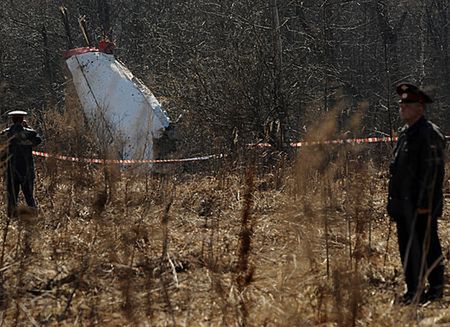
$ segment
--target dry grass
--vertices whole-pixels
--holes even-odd
[[[449,289],[443,301],[424,307],[404,307],[394,304],[395,295],[403,291],[395,234],[385,213],[386,176],[384,167],[371,161],[381,155],[370,153],[368,147],[310,147],[302,150],[295,165],[279,165],[273,170],[251,168],[243,174],[224,166],[219,173],[150,175],[139,171],[37,160],[38,179],[36,189],[41,208],[38,214],[23,209],[19,219],[10,221],[1,213],[2,242],[0,268],[0,320],[4,326],[40,325],[57,326],[159,326],[174,325],[197,326],[227,326],[404,325],[449,323]],[[450,227],[447,211],[441,222],[441,238],[444,248],[448,250]],[[332,124],[325,129],[331,136],[336,128]],[[389,228],[393,231],[387,245]],[[386,149],[378,148],[379,153],[386,153]]]
[[[91,186],[81,185],[60,176],[51,201],[47,201],[45,177],[37,185],[41,208],[39,216],[26,215],[10,223],[3,214],[2,224],[3,236],[2,292],[3,320],[6,325],[139,325],[263,325],[284,326],[330,324],[351,325],[413,323],[429,317],[445,319],[447,298],[441,303],[415,310],[393,305],[394,295],[402,291],[394,234],[389,244],[386,267],[384,263],[388,225],[384,212],[384,184],[374,171],[347,176],[332,183],[331,198],[324,198],[320,190],[312,189],[301,197],[290,194],[290,180],[280,192],[267,187],[267,178],[255,177],[253,191],[249,191],[245,176],[230,174],[223,180],[207,175],[172,176],[168,181],[158,178],[141,179],[123,172],[106,200],[103,188],[104,178],[100,170],[94,174]],[[444,244],[448,249],[448,223],[443,219],[441,233]],[[372,220],[371,241],[369,245],[368,219]],[[361,188],[365,183],[371,187]]]

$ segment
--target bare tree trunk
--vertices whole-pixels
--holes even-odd
[[[426,16],[427,10],[426,5],[426,1],[423,1],[420,10],[420,39],[419,70],[418,68],[419,73],[418,80],[419,84],[422,84],[425,79],[426,73],[425,61],[426,59],[426,36],[427,32],[426,27],[427,22],[426,21]]]
[[[283,90],[283,78],[282,69],[283,65],[282,58],[282,44],[278,9],[276,0],[269,0],[269,4],[271,8],[272,12],[273,47],[274,63],[274,106],[277,120],[279,125],[277,130],[276,139],[276,148],[279,150],[284,150],[286,139],[286,111]]]
[[[43,25],[42,28],[43,47],[44,61],[44,72],[47,83],[47,85],[48,91],[50,95],[50,100],[49,98],[50,105],[54,104],[56,101],[57,97],[55,92],[54,85],[55,80],[53,71],[51,65],[47,32],[45,25]]]
[[[440,18],[437,22],[440,22],[441,30],[439,34],[440,36],[441,52],[443,71],[444,75],[442,84],[440,90],[440,95],[444,97],[441,102],[442,108],[442,113],[443,117],[442,121],[447,122],[449,121],[450,117],[448,104],[448,100],[450,95],[450,69],[449,40],[449,29],[448,24],[450,23],[449,18],[449,5],[448,0],[436,0],[436,4]],[[447,129],[448,125],[441,126]]]
[[[107,0],[97,0],[98,12],[99,20],[101,25],[102,31],[103,36],[108,38],[108,39],[112,40],[113,34],[112,36],[112,31],[110,19],[110,6]]]
[[[397,36],[401,29],[406,18],[406,11],[402,16],[398,22],[396,26],[392,26],[388,16],[386,5],[380,1],[377,1],[376,6],[378,17],[378,21],[380,29],[387,52],[386,53],[388,63],[390,79],[391,83],[395,84],[399,82],[400,75],[399,75],[398,50],[398,38]]]
[[[324,112],[328,112],[328,81],[329,57],[328,36],[327,32],[328,26],[328,13],[327,8],[328,6],[326,1],[323,6],[323,24],[322,29],[323,47],[322,52],[323,50],[323,76],[323,106]]]

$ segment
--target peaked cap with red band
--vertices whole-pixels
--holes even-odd
[[[434,101],[427,94],[414,85],[406,83],[401,83],[403,84],[399,84],[396,88],[396,91],[399,95],[401,99],[400,98],[399,103],[431,103]]]

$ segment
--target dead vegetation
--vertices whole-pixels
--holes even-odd
[[[39,214],[23,209],[18,220],[9,220],[1,213],[0,303],[2,324],[6,326],[40,325],[57,326],[137,326],[159,326],[174,325],[197,326],[299,326],[332,325],[346,326],[367,325],[444,324],[450,322],[448,287],[443,301],[424,307],[402,307],[394,303],[395,296],[403,291],[394,227],[385,214],[386,175],[381,156],[387,157],[387,146],[343,146],[301,148],[295,163],[288,161],[270,168],[249,165],[244,169],[217,164],[218,172],[149,174],[144,171],[50,161],[37,159],[38,178],[36,188],[40,206]],[[440,223],[440,233],[444,248],[449,249],[448,210]],[[315,138],[326,138],[335,132],[332,124],[320,130],[327,133]]]

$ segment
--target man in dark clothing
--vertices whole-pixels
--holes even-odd
[[[13,217],[17,216],[17,205],[19,190],[22,190],[27,206],[35,208],[36,204],[33,193],[35,174],[34,163],[32,153],[32,147],[40,144],[42,140],[35,130],[23,126],[27,126],[23,116],[28,114],[24,111],[13,111],[7,114],[12,120],[13,124],[8,128],[1,132],[2,138],[8,142],[8,145],[5,158],[7,161],[5,178],[7,191],[7,213],[8,217]]]
[[[443,191],[445,138],[439,128],[424,117],[425,105],[432,102],[431,98],[414,85],[404,83],[399,85],[396,90],[401,97],[399,115],[406,124],[400,131],[399,139],[394,151],[394,159],[390,166],[389,192],[387,209],[390,216],[397,224],[397,231],[401,260],[403,265],[407,291],[402,298],[402,302],[406,304],[436,300],[442,298],[444,283],[444,265],[442,251],[438,235],[438,219],[443,213]],[[428,292],[424,292],[426,279],[429,284]]]

